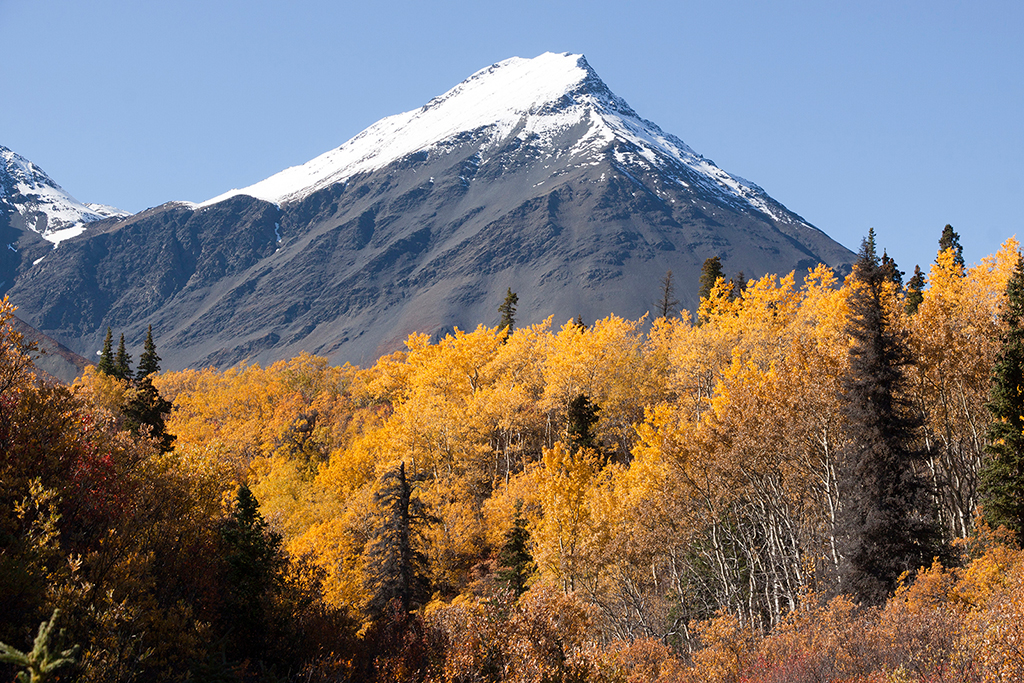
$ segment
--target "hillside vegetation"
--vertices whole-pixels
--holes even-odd
[[[36,381],[5,301],[0,308],[0,642],[23,650],[57,607],[53,649],[81,647],[54,675],[62,680],[331,681],[1003,681],[1024,679],[1024,556],[1017,543],[1022,492],[1020,390],[1010,367],[1024,299],[1024,271],[1014,239],[978,265],[965,269],[956,240],[939,252],[926,280],[904,283],[891,259],[877,256],[872,234],[845,283],[823,265],[796,279],[769,275],[744,286],[719,278],[695,316],[599,320],[457,331],[436,343],[419,334],[369,368],[337,367],[309,354],[271,365],[147,374],[88,372],[73,388]],[[161,417],[151,409],[161,397],[174,407]]]

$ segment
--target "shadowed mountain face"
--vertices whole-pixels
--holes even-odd
[[[30,326],[15,315],[11,321],[14,330],[22,335],[24,342],[34,344],[34,349],[30,354],[37,372],[66,384],[71,384],[82,375],[86,367],[94,363],[72,352],[64,346]]]
[[[756,186],[731,176],[637,115],[607,89],[580,56],[547,54],[534,60],[510,60],[480,72],[419,111],[386,119],[331,153],[251,187],[201,205],[169,204],[127,218],[98,221],[33,265],[22,260],[10,294],[26,321],[88,358],[93,356],[109,326],[138,346],[152,323],[165,368],[274,361],[305,351],[364,365],[399,347],[408,334],[497,324],[497,309],[508,287],[519,294],[518,322],[525,325],[553,315],[557,324],[581,314],[588,322],[611,313],[635,319],[654,307],[665,271],[672,269],[682,307],[695,308],[700,266],[710,256],[719,255],[728,274],[802,273],[819,262],[843,269],[854,255],[768,197]],[[520,108],[505,87],[494,89],[495,73],[533,98]],[[472,99],[473,92],[490,87],[500,94]],[[480,110],[493,101],[497,112]]]

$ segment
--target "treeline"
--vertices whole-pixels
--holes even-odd
[[[615,318],[515,328],[515,295],[509,290],[499,327],[456,332],[434,344],[423,334],[369,368],[336,367],[308,354],[270,366],[130,375],[112,353],[110,372],[89,371],[72,389],[38,382],[14,332],[4,325],[0,438],[0,643],[24,647],[56,607],[65,634],[53,647],[82,647],[58,673],[81,680],[524,681],[747,681],[1014,680],[1024,673],[1018,642],[1024,635],[1024,559],[1013,536],[1021,530],[1022,464],[1024,271],[1015,240],[977,266],[965,268],[956,234],[948,227],[927,278],[918,268],[909,282],[868,235],[852,275],[841,284],[828,268],[747,282],[710,275],[696,319],[670,315],[671,277],[663,281],[663,315],[650,322]],[[145,380],[171,408],[158,423],[133,418]]]

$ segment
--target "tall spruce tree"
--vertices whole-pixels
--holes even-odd
[[[902,289],[903,285],[903,276],[905,273],[899,269],[894,259],[888,256],[884,249],[880,264],[884,277],[898,287]]]
[[[509,286],[505,299],[498,309],[501,315],[501,319],[499,323],[499,331],[504,331],[504,338],[507,339],[511,335],[514,328],[516,308],[518,301],[518,295],[512,292]]]
[[[368,615],[375,620],[386,614],[389,608],[406,613],[423,602],[427,596],[426,559],[414,546],[414,524],[423,519],[419,503],[412,495],[412,487],[406,476],[404,462],[382,477],[374,498],[380,512],[379,523],[365,553],[365,586],[370,595],[367,605]]]
[[[987,458],[980,473],[979,499],[982,505],[984,519],[992,526],[1005,526],[1016,533],[1018,542],[1024,541],[1024,396],[1021,389],[1024,385],[1024,262],[1019,256],[1016,266],[1007,286],[1007,302],[1001,317],[1006,325],[1001,348],[993,367],[990,400],[986,405],[992,417],[988,430]]]
[[[155,440],[163,453],[170,452],[176,437],[166,431],[165,417],[172,409],[171,403],[162,397],[152,382],[152,376],[160,370],[159,358],[152,336],[152,326],[148,328],[143,352],[140,356],[135,380],[136,392],[126,408],[125,413],[129,428],[138,433],[144,426],[148,426],[149,436]]]
[[[568,444],[572,450],[583,448],[600,449],[596,436],[593,432],[593,428],[599,419],[597,414],[601,409],[584,394],[579,394],[569,402],[566,412],[566,431]]]
[[[109,376],[114,376],[116,372],[115,364],[112,347],[112,329],[108,327],[100,354],[100,358],[97,366],[97,370]]]
[[[151,376],[147,376],[141,380],[136,380],[136,391],[124,410],[127,427],[135,433],[145,433],[154,440],[162,453],[167,453],[172,449],[176,437],[167,431],[165,417],[172,410],[172,404],[161,396],[152,382]]]
[[[504,536],[504,542],[498,557],[499,569],[497,573],[497,580],[518,596],[523,594],[526,590],[528,580],[535,570],[533,559],[528,546],[530,534],[527,528],[527,520],[522,510],[522,501],[517,501],[515,508],[515,514],[512,527]]]
[[[849,299],[850,313],[846,330],[851,339],[848,375],[843,379],[841,399],[846,420],[846,446],[839,455],[838,482],[842,504],[837,515],[837,532],[841,557],[838,591],[849,594],[864,604],[880,604],[892,593],[902,572],[928,564],[939,548],[926,482],[914,469],[925,461],[925,454],[915,443],[919,423],[902,390],[906,381],[904,369],[911,359],[903,341],[895,333],[885,307],[889,278],[876,253],[873,229],[863,243],[852,275],[854,283]]]
[[[698,295],[701,300],[708,298],[712,289],[719,278],[723,277],[723,271],[720,256],[715,256],[707,259],[703,262],[699,283],[699,288]]]
[[[960,237],[950,224],[944,226],[939,242],[939,251],[941,252],[952,248],[954,255],[954,263],[962,269],[964,268],[965,264],[963,256],[963,249],[960,243]]]
[[[735,279],[731,281],[730,299],[735,300],[740,298],[747,287],[748,283],[747,278],[742,270],[738,272],[738,273]]]
[[[238,489],[235,503],[229,516],[221,526],[220,533],[224,548],[223,557],[226,565],[228,590],[225,599],[224,619],[235,656],[258,659],[267,645],[267,608],[273,595],[280,591],[287,562],[282,550],[282,536],[271,529],[259,510],[258,502],[248,487],[244,485]]]
[[[152,326],[149,324],[143,352],[139,358],[139,365],[136,371],[136,380],[142,380],[154,373],[159,372],[160,368],[159,363],[161,359],[157,354],[155,345],[152,334]]]
[[[915,265],[913,276],[908,280],[906,288],[905,310],[908,315],[914,315],[917,311],[924,299],[923,292],[926,282],[926,278],[918,265]]]
[[[132,374],[130,366],[131,358],[126,349],[123,332],[120,336],[119,347],[114,362],[114,371],[113,375],[119,379],[126,380],[132,379]]]

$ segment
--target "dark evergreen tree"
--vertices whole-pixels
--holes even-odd
[[[112,329],[108,327],[102,349],[100,355],[100,359],[97,365],[97,370],[109,376],[114,376],[116,372],[116,368],[112,348]]]
[[[136,391],[133,397],[124,408],[124,412],[128,428],[135,433],[139,433],[146,429],[149,437],[155,440],[162,453],[166,453],[171,450],[176,437],[168,432],[166,428],[165,417],[172,409],[172,404],[161,396],[156,388],[152,383],[152,377],[148,375],[142,379],[136,382]]]
[[[571,449],[587,448],[600,449],[595,435],[592,430],[598,419],[600,408],[596,405],[584,394],[580,394],[568,403],[566,414],[567,425],[566,429],[568,445]]]
[[[162,453],[170,452],[176,437],[166,431],[165,416],[172,410],[172,404],[161,396],[152,383],[152,375],[160,371],[159,360],[150,325],[148,330],[143,352],[140,356],[135,382],[136,393],[125,408],[125,414],[129,428],[137,433],[147,426],[149,436],[156,440]]]
[[[427,596],[426,559],[414,544],[414,524],[424,518],[419,503],[412,495],[412,487],[406,476],[404,462],[383,476],[374,498],[380,512],[379,522],[365,552],[365,585],[370,595],[367,607],[368,616],[377,620],[392,610],[407,613],[424,602]]]
[[[219,531],[225,548],[223,555],[227,570],[226,574],[227,592],[225,597],[224,614],[226,637],[232,644],[233,655],[240,658],[259,659],[267,645],[268,613],[272,597],[281,591],[287,561],[282,550],[282,537],[271,529],[259,511],[257,500],[246,485],[239,488],[233,509]]]
[[[529,550],[529,532],[527,528],[527,521],[522,509],[522,502],[518,501],[516,505],[512,528],[504,535],[504,543],[498,555],[499,569],[497,573],[497,580],[518,596],[526,592],[527,582],[535,569],[532,556]]]
[[[994,527],[1002,525],[1015,532],[1019,543],[1024,537],[1024,395],[1020,392],[1024,384],[1024,261],[1019,256],[1016,266],[1007,286],[1007,303],[1001,317],[1006,325],[1001,348],[993,368],[990,399],[986,406],[993,417],[988,429],[987,457],[980,473],[979,499],[982,505],[984,519]]]
[[[914,274],[907,283],[906,292],[905,309],[908,315],[914,315],[917,311],[924,299],[923,292],[926,282],[926,278],[918,265],[915,265]]]
[[[965,264],[963,257],[959,234],[955,232],[951,225],[947,224],[944,228],[939,243],[939,252],[949,249],[953,249],[954,259],[954,263],[962,269],[964,268]]]
[[[846,445],[840,454],[838,480],[842,504],[837,515],[837,531],[842,559],[837,590],[867,604],[881,604],[895,588],[900,574],[930,563],[939,548],[926,484],[914,468],[925,461],[925,454],[916,446],[917,419],[902,390],[906,381],[904,368],[911,360],[902,340],[894,334],[883,305],[886,277],[875,249],[873,229],[863,243],[852,275],[856,283],[849,297],[850,315],[846,330],[852,339],[849,374],[844,378],[842,399],[846,421]]]
[[[504,330],[505,340],[511,335],[514,328],[516,308],[518,301],[518,295],[512,292],[509,286],[505,299],[498,309],[501,315],[501,319],[499,323],[499,330]]]
[[[719,278],[723,277],[723,271],[721,261],[719,256],[714,256],[705,260],[703,264],[699,281],[700,285],[698,295],[701,300],[708,298],[712,289]]]
[[[657,310],[660,318],[669,318],[675,314],[675,310],[679,303],[674,297],[674,288],[672,271],[668,270],[661,282],[661,296],[657,304]]]
[[[123,332],[120,336],[119,347],[114,362],[114,371],[113,375],[119,379],[126,380],[132,379],[132,374],[130,366],[131,361],[131,357],[127,352]]]
[[[896,262],[883,250],[883,254],[881,258],[880,266],[884,279],[891,282],[901,289],[903,286],[903,278],[904,272],[898,269]]]
[[[574,322],[574,326],[581,331],[586,331],[588,327],[584,321],[581,314],[578,314]]]
[[[735,300],[741,297],[747,286],[748,282],[743,271],[739,271],[735,279],[730,281],[731,286],[730,299]]]
[[[142,380],[152,374],[160,371],[160,358],[157,354],[156,349],[152,334],[152,325],[148,327],[143,353],[139,356],[139,365],[136,372],[136,379]]]

